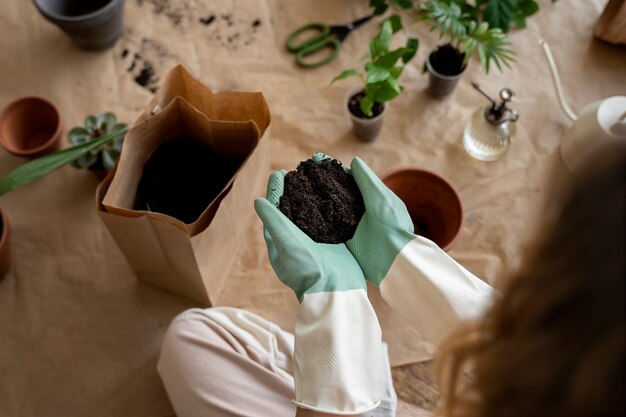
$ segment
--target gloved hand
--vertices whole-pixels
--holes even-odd
[[[301,304],[296,320],[294,363],[294,376],[296,392],[295,402],[301,407],[327,413],[344,414],[357,414],[378,407],[381,348],[381,331],[375,314],[367,297],[365,281],[361,269],[345,244],[317,244],[289,220],[277,207],[284,188],[285,171],[276,171],[270,177],[266,199],[256,199],[255,208],[264,225],[264,234],[271,263],[280,280],[293,290]],[[313,160],[321,160],[319,155]]]
[[[380,285],[397,256],[406,245],[416,237],[413,233],[413,224],[405,205],[399,197],[386,187],[380,179],[359,157],[355,157],[351,164],[351,172],[360,190],[364,200],[366,211],[359,223],[353,238],[347,241],[347,246],[356,259],[368,280],[376,285]]]
[[[351,164],[351,171],[362,194],[366,209],[353,238],[347,242],[347,246],[358,262],[367,280],[379,286],[382,298],[398,313],[431,342],[439,344],[463,321],[480,316],[491,301],[493,289],[456,262],[432,241],[412,233],[413,223],[403,202],[391,191],[384,184],[360,158],[356,157]]]

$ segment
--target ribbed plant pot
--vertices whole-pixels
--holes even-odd
[[[101,50],[111,47],[120,38],[124,31],[124,0],[32,0],[36,7],[47,20],[56,25],[62,30],[81,48],[87,50]]]
[[[387,104],[384,102],[382,112],[372,118],[359,117],[351,112],[348,105],[352,97],[362,92],[363,88],[359,87],[360,88],[354,88],[348,91],[346,95],[345,104],[347,112],[351,119],[352,120],[353,130],[356,136],[361,140],[365,142],[372,142],[378,137],[382,128],[383,120],[385,114],[387,110]]]
[[[46,99],[39,97],[25,97],[8,104],[0,113],[0,144],[10,152],[19,156],[36,157],[55,150],[59,148],[62,129],[62,122],[56,106]]]
[[[434,53],[438,50],[440,46],[438,46],[430,52],[427,61],[426,59],[426,64],[429,74],[429,82],[427,90],[431,97],[441,100],[452,94],[459,80],[466,71],[469,65],[469,62],[463,67],[460,73],[453,75],[446,75],[441,73],[434,68],[431,62]]]
[[[10,266],[10,227],[8,219],[4,211],[0,207],[0,281],[2,280],[8,271]]]
[[[382,180],[405,204],[413,222],[416,234],[430,239],[445,251],[449,250],[459,237],[463,222],[463,207],[458,193],[450,183],[440,176],[432,172],[416,168],[405,168],[389,172],[382,176]]]

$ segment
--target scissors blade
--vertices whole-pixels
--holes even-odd
[[[354,21],[345,25],[331,26],[330,29],[331,34],[334,34],[341,43],[349,34],[353,30],[358,28],[370,20],[375,15],[369,15]]]

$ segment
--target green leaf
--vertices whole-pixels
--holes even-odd
[[[374,15],[380,15],[384,13],[387,10],[388,6],[385,0],[370,0],[370,7],[371,7],[375,10],[373,11]]]
[[[517,7],[515,11],[517,15],[525,18],[529,17],[538,12],[539,8],[538,3],[534,0],[519,0]]]
[[[484,21],[486,21],[491,28],[499,28],[505,33],[509,30],[510,21],[516,7],[516,0],[488,0],[483,15]]]
[[[91,115],[87,117],[86,118],[84,122],[85,128],[90,131],[92,131],[98,129],[98,120],[95,116]]]
[[[105,135],[94,141],[75,146],[43,156],[39,158],[32,160],[20,166],[0,180],[0,196],[21,186],[29,183],[71,162],[93,150],[122,135],[128,132],[126,128]]]
[[[71,129],[68,135],[69,142],[73,145],[77,145],[89,141],[91,138],[89,132],[85,129],[81,127],[76,127]]]
[[[392,78],[396,79],[402,74],[404,67],[405,66],[399,65],[398,66],[394,66],[394,67],[390,69],[390,73]]]
[[[97,127],[105,132],[107,132],[115,125],[117,121],[116,117],[113,113],[109,112],[102,112],[96,115],[97,121]]]
[[[409,38],[407,41],[406,48],[404,49],[409,49],[402,57],[402,59],[405,64],[409,62],[415,55],[416,54],[419,47],[419,40],[415,38]]]
[[[393,33],[392,32],[392,27],[390,21],[386,19],[381,26],[380,33],[370,41],[369,48],[370,55],[372,59],[377,58],[383,54],[387,51],[391,43]]]
[[[389,69],[393,67],[399,59],[410,53],[414,53],[413,49],[405,48],[399,48],[389,52],[383,55],[378,59],[374,63],[375,66],[381,68]]]
[[[369,94],[367,94],[361,99],[360,106],[360,107],[363,112],[366,116],[371,117],[373,114],[372,110],[374,103],[373,97]]]
[[[102,152],[102,160],[104,168],[108,171],[112,169],[119,158],[120,154],[121,153],[115,150],[108,150]]]
[[[392,28],[392,33],[395,33],[402,29],[402,22],[400,16],[396,15],[393,15],[388,18],[388,20],[391,24]]]
[[[390,72],[388,68],[380,67],[370,63],[366,63],[365,66],[367,72],[367,76],[366,83],[369,84],[373,84],[378,82],[383,81],[391,76]]]
[[[391,2],[399,6],[404,9],[412,8],[413,6],[413,1],[411,0],[391,0]]]
[[[539,9],[538,4],[533,0],[519,0],[517,7],[514,13],[511,18],[517,27],[522,28],[526,28],[526,19],[536,13]]]
[[[347,69],[337,76],[331,81],[331,85],[332,84],[337,81],[353,76],[358,76],[360,75],[356,69]]]
[[[98,161],[98,153],[88,152],[87,153],[77,158],[76,160],[72,161],[72,165],[79,168],[88,168],[94,164]]]

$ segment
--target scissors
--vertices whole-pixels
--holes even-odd
[[[370,20],[375,15],[370,15],[354,21],[345,25],[330,26],[322,23],[313,23],[303,26],[289,34],[286,40],[286,46],[288,50],[296,55],[296,63],[300,66],[306,68],[314,68],[328,63],[337,58],[341,44],[349,34],[353,30],[358,28]],[[304,60],[306,56],[313,54],[327,47],[331,47],[333,49],[331,53],[324,57],[316,61],[312,61]],[[302,33],[310,30],[317,30],[319,33],[305,40],[294,46],[294,40]]]

